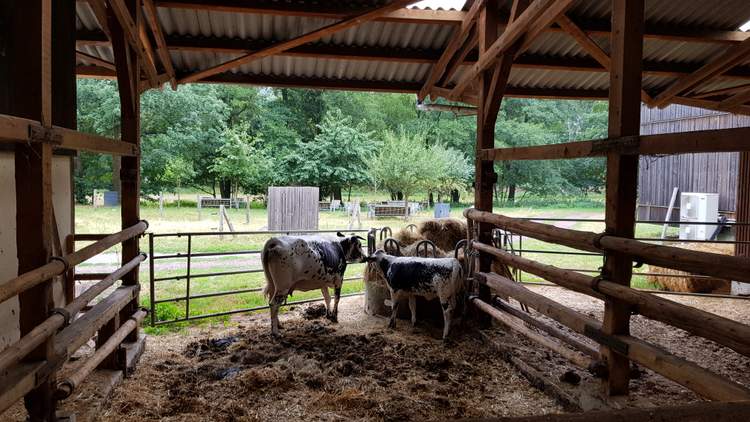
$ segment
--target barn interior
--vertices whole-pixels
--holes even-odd
[[[7,0],[0,3],[0,160],[5,189],[0,244],[0,411],[22,404],[31,421],[59,421],[58,402],[78,387],[97,368],[123,372],[134,371],[147,339],[138,327],[147,315],[140,307],[138,269],[144,259],[138,239],[149,227],[139,216],[140,174],[139,96],[148,89],[172,89],[187,82],[413,93],[423,105],[440,100],[457,104],[477,115],[475,205],[464,214],[469,226],[467,256],[477,258],[471,280],[477,287],[468,300],[480,325],[497,320],[566,358],[594,364],[603,375],[597,381],[599,397],[610,399],[634,394],[631,367],[633,362],[692,391],[706,401],[657,407],[645,416],[634,408],[587,414],[591,421],[611,417],[659,417],[663,420],[710,415],[715,419],[739,420],[750,411],[750,385],[706,369],[710,362],[692,362],[640,337],[630,330],[634,315],[720,346],[724,356],[750,357],[750,326],[734,319],[629,287],[634,265],[647,264],[740,282],[750,282],[750,248],[738,244],[734,257],[634,241],[639,157],[704,152],[739,152],[736,221],[750,223],[750,128],[719,129],[640,135],[641,105],[660,107],[675,104],[750,115],[750,34],[738,29],[750,19],[750,4],[743,0],[665,2],[657,0],[470,0],[459,10],[411,8],[412,0],[285,1],[185,0]],[[607,157],[605,232],[597,233],[573,230],[493,214],[494,163],[508,160],[574,159],[589,157]],[[502,99],[508,97],[608,100],[609,138],[521,148],[495,148],[494,129]],[[77,150],[121,156],[121,231],[117,233],[74,233],[72,165]],[[110,78],[118,81],[121,115],[119,140],[76,131],[76,77]],[[492,242],[492,229],[499,229],[607,256],[601,272],[593,277],[512,255]],[[549,295],[533,292],[493,269],[493,262],[532,273],[575,292],[604,302],[602,318],[594,318]],[[122,245],[122,267],[79,296],[74,293],[75,266],[115,245]],[[76,351],[96,335],[96,350],[74,373],[61,376],[61,369]],[[537,319],[519,312],[498,297],[509,297],[538,313]],[[737,241],[750,242],[750,226],[737,226]],[[593,341],[596,347],[581,345],[569,331]],[[75,241],[95,242],[76,250]]]

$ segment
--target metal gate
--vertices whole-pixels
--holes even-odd
[[[268,309],[268,305],[197,314],[191,313],[191,300],[255,293],[260,294],[264,280],[257,286],[231,290],[225,290],[191,293],[191,289],[206,278],[227,277],[245,274],[264,273],[259,258],[263,244],[269,238],[276,235],[324,234],[337,232],[357,234],[370,233],[377,229],[363,230],[354,230],[273,231],[222,232],[152,233],[148,234],[149,262],[150,313],[150,326],[189,321]],[[254,256],[258,256],[258,265],[251,268],[235,269],[229,271],[205,272],[196,272],[196,260],[219,260],[225,257]],[[159,320],[157,316],[157,306],[166,303],[184,303],[184,316],[166,320]],[[175,282],[184,280],[184,293],[176,296],[160,295],[160,283]],[[222,250],[205,251],[195,245],[202,240],[229,237],[233,240],[223,240],[218,248]],[[170,272],[169,267],[160,263],[184,261],[184,271],[174,275],[163,275]],[[163,241],[175,243],[185,241],[184,249],[177,251],[179,247],[161,247],[168,252],[160,253],[158,242]],[[233,242],[241,245],[254,244],[251,249],[224,250],[229,249]],[[318,298],[288,302],[286,306],[320,301],[322,297]],[[362,274],[345,277],[344,281],[361,280]],[[237,237],[249,237],[251,241],[237,242]],[[342,297],[361,295],[361,291],[342,295]],[[209,263],[198,267],[212,267]]]

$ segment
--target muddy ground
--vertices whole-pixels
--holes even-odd
[[[343,299],[338,325],[328,322],[320,311],[320,305],[293,310],[282,316],[283,339],[271,338],[267,314],[238,318],[239,327],[229,329],[195,330],[188,336],[172,335],[149,338],[149,346],[136,373],[113,392],[113,399],[101,416],[104,421],[164,420],[169,421],[300,420],[416,420],[495,415],[524,415],[562,412],[554,400],[534,388],[514,369],[497,357],[478,336],[460,335],[447,343],[440,340],[439,331],[423,326],[413,329],[403,320],[395,331],[386,329],[385,319],[362,315],[362,297]]]

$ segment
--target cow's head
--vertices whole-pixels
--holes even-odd
[[[338,231],[337,235],[341,238],[340,242],[347,262],[356,263],[364,262],[365,255],[362,249],[361,240],[366,240],[362,237],[357,235],[346,236]]]

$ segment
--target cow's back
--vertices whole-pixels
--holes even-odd
[[[453,278],[457,262],[454,258],[430,258],[408,257],[400,257],[390,262],[386,279],[394,291],[428,292],[435,289],[434,282],[436,278],[445,279],[447,280]],[[460,263],[458,267],[460,271]]]

